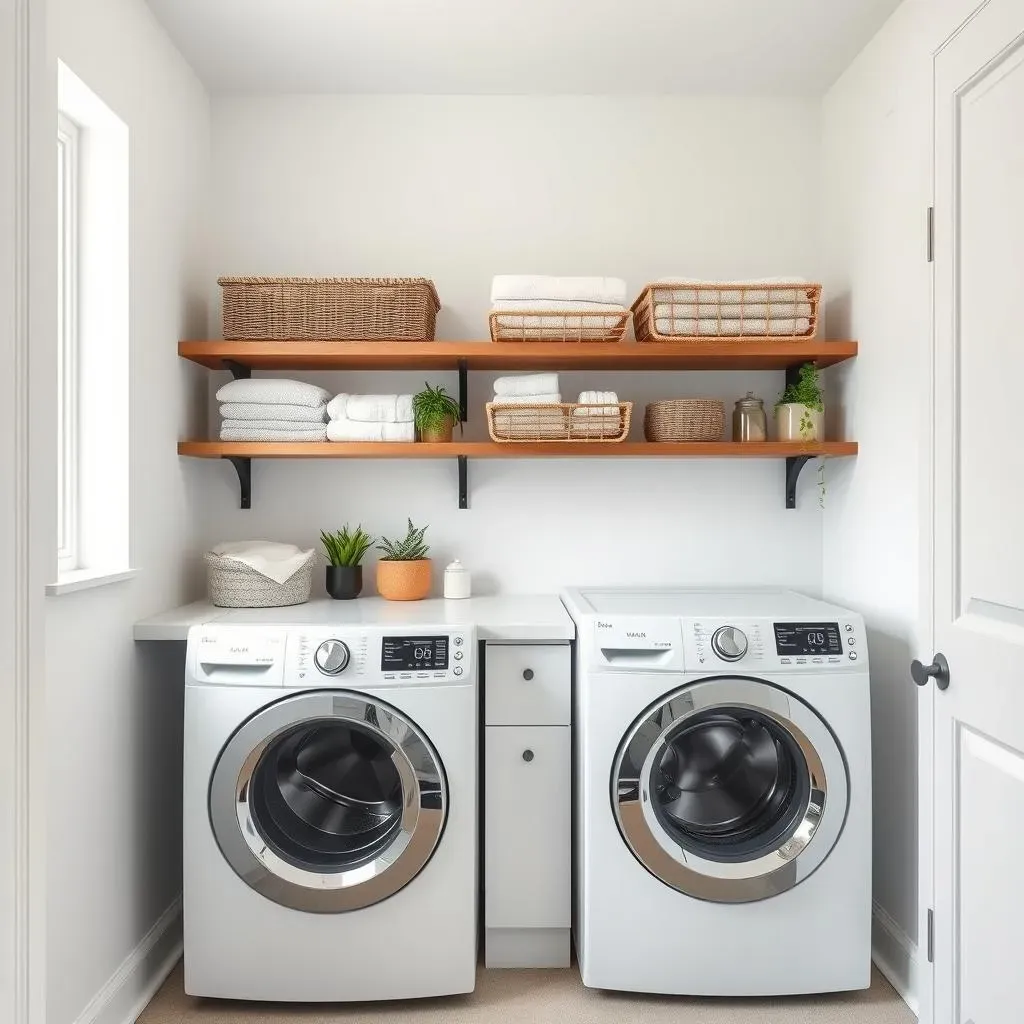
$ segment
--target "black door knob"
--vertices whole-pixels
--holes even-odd
[[[925,686],[933,677],[939,690],[946,690],[950,684],[950,674],[948,661],[942,653],[937,653],[932,664],[926,665],[915,659],[911,664],[911,675],[914,682],[919,686]]]
[[[535,755],[533,751],[529,749],[523,751],[522,757],[524,761],[528,763],[532,761]]]
[[[534,677],[534,670],[527,668],[522,673],[524,680],[531,681]]]

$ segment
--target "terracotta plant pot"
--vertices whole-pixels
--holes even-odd
[[[777,406],[775,411],[777,431],[777,440],[792,442],[808,442],[822,440],[824,433],[823,425],[824,413],[798,403],[788,403]]]
[[[343,566],[327,565],[326,570],[326,590],[330,597],[339,600],[350,600],[358,597],[362,589],[363,581],[361,565],[353,566]]]
[[[432,559],[422,559],[411,561],[398,561],[382,560],[378,562],[376,580],[378,593],[385,599],[393,601],[410,601],[421,600],[430,595]]]
[[[454,421],[451,418],[445,421],[444,426],[431,429],[421,429],[420,434],[420,441],[427,443],[447,443],[453,440]]]

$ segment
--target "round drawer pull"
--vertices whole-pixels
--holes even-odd
[[[534,677],[534,672],[531,668],[527,668],[522,673],[524,680],[531,681]]]
[[[533,751],[529,749],[523,751],[522,757],[524,761],[528,763],[532,761],[535,755]]]

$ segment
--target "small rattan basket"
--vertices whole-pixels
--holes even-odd
[[[601,442],[606,443],[622,442],[628,435],[633,404],[629,402],[606,405],[597,405],[577,403],[545,404],[512,404],[493,402],[486,405],[488,425],[491,438],[498,443],[576,442],[583,443]]]
[[[310,597],[313,567],[316,560],[315,552],[311,551],[306,562],[283,583],[279,583],[238,560],[208,552],[203,554],[207,569],[208,586],[211,603],[218,607],[241,608],[280,607],[305,603]]]
[[[632,306],[636,339],[640,342],[678,342],[741,341],[753,339],[769,339],[781,342],[806,340],[817,334],[821,285],[799,282],[733,283],[666,282],[648,284]]]
[[[621,342],[629,322],[630,312],[624,309],[622,313],[606,312],[577,312],[567,313],[548,310],[544,311],[492,311],[489,318],[492,342]]]
[[[430,341],[435,339],[436,319],[440,304],[433,282],[424,278],[305,278],[223,277],[217,281],[222,289],[223,336],[227,340],[381,340]]]
[[[724,403],[720,400],[687,398],[662,401],[648,404],[645,411],[644,434],[647,441],[656,442],[718,441],[722,438],[725,420]]]

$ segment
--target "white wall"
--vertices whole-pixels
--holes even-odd
[[[434,278],[442,300],[438,338],[485,339],[490,279],[497,272],[604,274],[626,277],[632,295],[651,279],[673,273],[709,277],[818,272],[819,103],[811,100],[566,97],[292,97],[214,100],[213,265],[217,274],[422,275]],[[810,591],[820,589],[820,521],[813,472],[807,472],[797,511],[784,510],[782,462],[624,461],[470,461],[470,510],[457,510],[454,462],[260,462],[255,465],[253,510],[237,510],[237,485],[228,466],[204,464],[203,539],[211,541],[257,536],[313,544],[320,528],[360,521],[373,533],[401,531],[407,515],[430,524],[436,558],[460,557],[473,572],[477,590],[534,591],[587,582],[789,582]],[[782,385],[782,374],[565,374],[562,389],[570,399],[583,387],[613,388],[636,404],[633,437],[642,437],[643,403],[652,398],[708,394],[734,401],[752,387],[771,405]],[[424,374],[337,374],[318,379],[337,390],[418,389]],[[483,408],[493,378],[470,374],[471,437],[486,437]],[[220,337],[219,298],[213,294],[210,336]],[[431,373],[429,379],[457,388],[455,374]]]
[[[831,371],[832,413],[836,428],[860,442],[860,457],[836,466],[824,518],[824,594],[863,611],[870,631],[874,745],[874,850],[877,950],[889,974],[913,1004],[927,997],[923,957],[916,948],[927,903],[918,899],[918,693],[908,674],[912,657],[931,658],[926,525],[930,517],[926,488],[930,457],[928,412],[931,332],[931,271],[926,259],[926,211],[931,202],[932,134],[932,53],[972,10],[976,0],[907,0],[825,97],[823,105],[823,235],[828,334],[860,339],[857,362]]]
[[[48,1024],[120,1024],[175,941],[175,901],[180,889],[180,779],[181,681],[152,648],[135,649],[130,627],[137,617],[178,604],[188,595],[198,502],[192,482],[195,467],[176,458],[175,441],[200,427],[203,374],[176,358],[177,338],[204,330],[209,292],[203,240],[203,211],[209,172],[209,105],[203,89],[140,0],[51,0],[51,59],[61,59],[128,125],[130,133],[131,559],[139,575],[129,582],[47,599],[49,818],[48,867]],[[128,959],[144,940],[154,947],[141,959]],[[163,937],[151,931],[157,922],[170,926]],[[35,413],[48,417],[53,400]],[[128,974],[115,976],[124,963]]]

